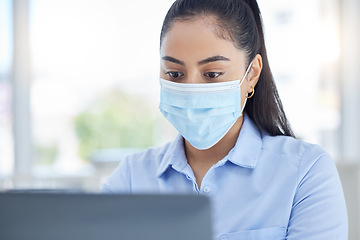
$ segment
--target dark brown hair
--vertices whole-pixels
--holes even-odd
[[[255,95],[248,100],[244,111],[261,131],[266,131],[270,136],[283,135],[295,137],[293,132],[287,119],[280,99],[274,81],[269,65],[267,55],[265,44],[261,14],[256,0],[176,0],[170,8],[164,20],[161,32],[160,41],[160,48],[165,35],[176,21],[188,20],[200,16],[211,16],[215,17],[217,25],[223,31],[219,31],[220,37],[231,40],[237,48],[243,50],[247,55],[248,65],[257,54],[261,55],[263,63],[263,68],[258,82],[255,88]]]

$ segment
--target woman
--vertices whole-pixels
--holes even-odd
[[[295,139],[284,112],[269,67],[265,46],[260,12],[256,0],[177,0],[170,8],[164,21],[160,38],[161,66],[160,74],[161,92],[160,110],[180,133],[174,141],[160,148],[152,149],[130,156],[121,163],[103,186],[105,192],[125,192],[198,193],[208,195],[213,203],[214,234],[216,239],[317,239],[347,239],[347,223],[346,208],[341,185],[336,168],[330,156],[319,147]]]

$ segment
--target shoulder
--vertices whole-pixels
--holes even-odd
[[[129,155],[125,159],[121,161],[103,185],[103,192],[131,192],[135,184],[140,183],[138,184],[145,187],[146,183],[153,182],[156,177],[158,172],[162,165],[165,165],[164,161],[167,159],[166,155],[171,153],[176,146],[177,145],[176,141],[168,143],[161,147],[153,147],[143,151]]]
[[[293,137],[285,136],[273,136],[265,135],[262,139],[263,144],[262,145],[262,150],[272,154],[280,156],[290,157],[299,161],[303,162],[307,162],[310,164],[316,162],[319,158],[324,157],[331,157],[327,153],[323,148],[316,144],[309,143],[302,140],[297,139]]]
[[[285,136],[274,136],[264,135],[262,139],[263,143],[262,147],[263,150],[271,152],[275,154],[284,155],[291,155],[295,157],[299,157],[300,158],[307,153],[311,153],[317,155],[321,155],[326,153],[319,145],[308,143],[302,140],[297,139],[293,137]]]
[[[147,149],[127,156],[123,161],[124,163],[129,165],[132,166],[138,166],[136,165],[143,166],[152,165],[156,166],[160,165],[161,162],[164,156],[167,152],[171,143],[168,143],[163,146],[159,147],[152,147]]]
[[[165,156],[167,155],[173,150],[169,150],[175,142],[170,142],[160,147],[152,147],[140,152],[129,155],[119,164],[119,167],[127,168],[127,171],[134,173],[143,171],[152,172],[150,173],[155,172],[154,175],[157,170],[163,162],[167,157]]]
[[[271,136],[265,135],[263,138],[263,142],[262,149],[270,155],[275,156],[279,159],[283,159],[282,163],[293,164],[297,166],[298,184],[309,172],[316,175],[319,171],[323,174],[329,173],[330,174],[337,174],[335,163],[328,153],[324,149],[318,145],[305,142],[305,141],[286,136]]]
[[[342,187],[335,163],[328,153],[319,146],[315,144],[311,144],[291,137],[281,136],[263,136],[263,149],[268,156],[272,156],[278,167],[282,165],[293,165],[296,172],[291,172],[296,179],[296,183],[290,218],[288,228],[288,239],[307,239],[313,236],[320,236],[316,239],[331,239],[335,236],[339,239],[347,239],[347,220],[346,207]]]

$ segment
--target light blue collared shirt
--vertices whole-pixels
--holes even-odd
[[[144,152],[132,155],[123,160],[103,186],[103,192],[122,193],[191,193],[208,195],[211,200],[213,209],[213,228],[215,239],[264,240],[286,239],[291,240],[343,240],[347,239],[348,226],[345,202],[342,188],[335,164],[329,155],[317,145],[309,144],[291,137],[279,136],[273,137],[260,132],[250,119],[245,115],[244,122],[235,146],[226,157],[210,168],[203,179],[200,190],[198,187],[192,170],[187,161],[184,150],[183,138],[179,135],[174,141],[160,148],[151,148]]]

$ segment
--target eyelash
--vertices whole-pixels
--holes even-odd
[[[184,76],[184,74],[180,72],[174,71],[168,71],[170,72],[166,72],[166,75],[170,76],[169,77],[174,79],[179,78],[183,76]],[[204,76],[212,79],[216,78],[224,74],[224,72],[208,72],[203,74]],[[209,76],[209,74],[214,74],[217,76],[211,77]],[[177,74],[181,76],[175,76],[173,74]]]
[[[207,72],[209,73],[205,73],[204,76],[205,76],[212,79],[215,78],[216,78],[224,74],[224,72]],[[217,76],[213,77],[210,77],[209,74],[214,74]]]
[[[166,76],[167,75],[171,78],[176,79],[174,78],[179,78],[180,77],[184,75],[183,73],[175,71],[168,71],[170,72],[166,72]],[[180,76],[174,77],[173,74],[177,74],[182,75]]]

